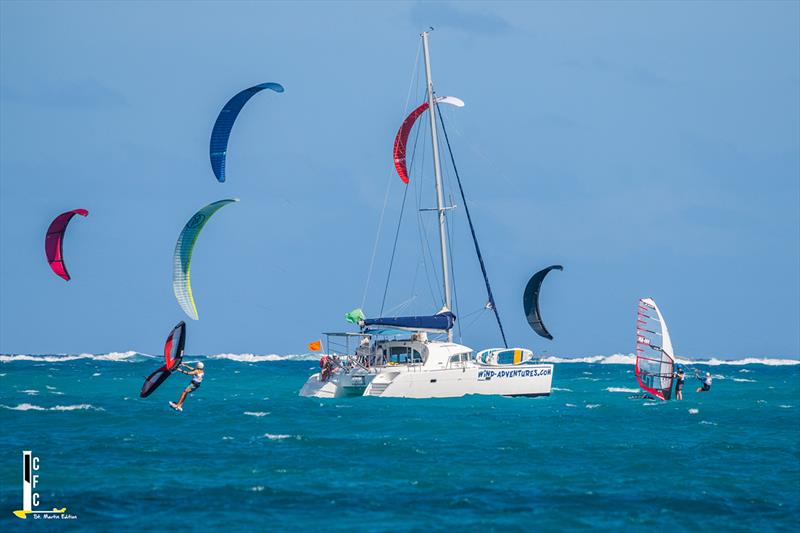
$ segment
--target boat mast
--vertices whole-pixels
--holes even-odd
[[[427,84],[427,91],[428,99],[435,178],[435,184],[437,199],[437,206],[443,278],[444,302],[446,310],[451,311],[451,297],[445,223],[445,209],[443,197],[440,162],[439,157],[436,118],[437,109],[435,101],[431,72],[428,41],[429,32],[421,33],[423,47]],[[448,341],[452,342],[452,328],[448,333]]]

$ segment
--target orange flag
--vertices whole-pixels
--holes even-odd
[[[317,340],[308,344],[308,349],[313,352],[317,351],[321,351],[322,349],[321,341]]]

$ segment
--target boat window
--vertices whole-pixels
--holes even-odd
[[[453,355],[449,358],[449,362],[452,363],[458,363],[460,360],[460,355],[458,354],[454,355]]]
[[[404,364],[410,362],[411,356],[410,351],[411,351],[408,347],[400,346],[390,348],[389,362],[396,364]]]
[[[420,352],[409,347],[401,346],[390,347],[389,354],[389,362],[395,364],[422,363],[423,359]]]

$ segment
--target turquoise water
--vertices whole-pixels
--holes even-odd
[[[629,398],[636,387],[631,364],[556,363],[553,395],[546,398],[467,397],[449,400],[408,400],[365,398],[322,400],[297,397],[298,390],[317,363],[300,360],[242,362],[224,358],[206,358],[206,380],[178,414],[169,408],[189,379],[176,374],[148,399],[137,398],[144,377],[160,364],[157,359],[135,354],[115,354],[103,361],[94,356],[69,360],[0,355],[0,530],[50,530],[57,526],[93,530],[193,529],[346,530],[394,531],[463,529],[496,531],[604,529],[731,530],[789,531],[800,516],[800,365],[695,365],[716,377],[709,394],[694,393],[695,383],[688,379],[684,402],[657,403]],[[40,460],[38,491],[42,508],[65,507],[78,518],[60,524],[13,517],[12,511],[21,508],[21,450],[30,449]]]

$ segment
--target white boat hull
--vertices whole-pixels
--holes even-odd
[[[319,373],[312,375],[306,382],[298,395],[305,397],[334,398],[356,396],[362,396],[371,380],[375,377],[375,374],[369,374],[365,372],[354,373],[338,372],[325,381],[321,381]]]
[[[435,398],[458,397],[470,394],[514,396],[545,396],[551,393],[553,369],[553,364],[536,364],[534,365],[470,366],[459,368],[422,370],[422,369],[385,370],[377,375],[366,388],[364,396],[417,398]]]

